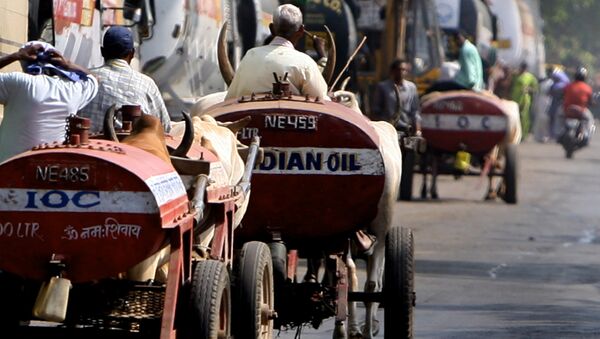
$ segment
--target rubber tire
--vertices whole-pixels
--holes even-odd
[[[213,260],[203,260],[196,263],[193,273],[190,294],[190,310],[187,327],[189,332],[187,338],[198,338],[217,339],[223,335],[227,338],[231,337],[231,292],[229,275],[225,264],[219,261]],[[221,336],[218,334],[221,330]]]
[[[505,163],[504,174],[503,178],[505,187],[505,191],[502,197],[505,202],[509,204],[516,204],[518,199],[517,198],[517,156],[517,150],[516,145],[507,145],[505,152]]]
[[[287,278],[287,249],[284,243],[280,242],[272,242],[268,244],[271,253],[273,270],[274,284],[276,290],[284,284]]]
[[[412,150],[408,150],[403,154],[402,165],[402,173],[401,177],[400,186],[399,200],[406,201],[412,200],[413,183],[414,171],[415,158],[415,154]]]
[[[236,260],[237,265],[234,268],[236,275],[234,295],[234,325],[233,329],[235,338],[253,338],[268,339],[272,338],[273,330],[273,319],[269,319],[267,323],[263,324],[261,310],[263,304],[267,304],[270,311],[274,310],[274,305],[273,270],[271,253],[269,248],[264,242],[253,241],[244,244]]]
[[[384,339],[413,338],[413,316],[415,303],[414,282],[414,242],[412,230],[408,228],[398,227],[393,227],[387,233],[385,247],[385,268],[384,275],[383,296],[385,301],[384,322]]]

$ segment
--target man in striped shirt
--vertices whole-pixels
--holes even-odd
[[[119,26],[113,26],[105,33],[101,50],[106,64],[90,71],[98,78],[99,87],[98,93],[94,100],[83,109],[80,115],[91,119],[91,133],[102,131],[103,120],[107,110],[115,103],[118,108],[124,105],[139,105],[143,113],[155,116],[160,119],[165,132],[170,132],[170,118],[159,90],[154,81],[149,77],[133,69],[130,65],[134,55],[133,37],[131,31],[127,28]]]

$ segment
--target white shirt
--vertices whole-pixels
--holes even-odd
[[[81,117],[91,118],[91,132],[101,132],[103,127],[103,122],[106,112],[112,105],[116,104],[118,108],[123,105],[140,105],[142,112],[159,118],[166,133],[170,131],[170,118],[159,90],[154,80],[146,75],[135,71],[125,60],[119,59],[108,60],[103,66],[90,70],[97,77],[99,84],[98,94],[90,104],[82,110]]]
[[[257,47],[249,50],[241,61],[226,95],[226,99],[234,98],[255,93],[267,92],[271,91],[274,80],[273,71],[281,78],[287,72],[287,80],[290,84],[291,94],[306,95],[327,99],[327,84],[318,68],[317,63],[307,54],[295,50],[292,42],[280,37],[275,37],[269,45]]]
[[[64,79],[57,76],[33,75],[17,72],[10,73],[0,73],[0,104],[4,104],[4,116],[0,126],[0,163],[12,156],[23,152],[41,143],[50,143],[56,141],[64,141],[65,137],[66,117],[76,113],[93,99],[97,92],[98,84],[94,76],[88,76],[88,80],[75,82]]]

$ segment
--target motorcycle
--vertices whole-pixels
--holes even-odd
[[[592,135],[595,131],[595,127],[593,117],[587,108],[583,108],[579,106],[572,105],[567,108],[565,112],[564,129],[558,140],[564,149],[566,158],[571,160],[574,152],[588,145]]]

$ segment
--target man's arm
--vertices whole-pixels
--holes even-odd
[[[420,136],[421,134],[421,121],[420,106],[420,102],[416,86],[413,89],[411,104],[411,117],[413,121],[414,125],[415,134]]]
[[[0,69],[5,67],[10,64],[16,61],[35,61],[37,58],[37,53],[44,48],[40,45],[31,45],[20,49],[16,52],[5,56],[0,58]]]
[[[162,125],[165,132],[170,132],[171,126],[171,121],[163,99],[159,89],[158,88],[151,79],[149,80],[152,81],[152,85],[150,88],[151,93],[150,98],[151,103],[149,103],[154,114],[152,114],[160,119]]]
[[[79,72],[88,75],[90,74],[90,71],[86,68],[82,66],[76,64],[66,59],[59,53],[55,51],[49,53],[51,58],[50,61],[53,65],[60,67],[68,71]]]

